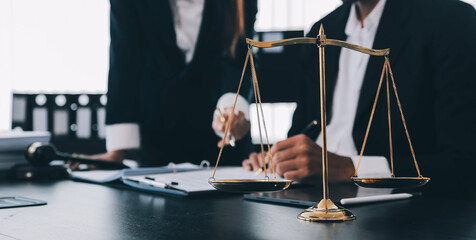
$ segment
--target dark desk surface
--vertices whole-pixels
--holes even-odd
[[[181,198],[167,197],[91,184],[66,181],[36,183],[0,182],[0,196],[23,196],[47,201],[48,205],[42,206],[5,209],[0,209],[0,239],[228,239],[399,239],[476,239],[476,206],[474,202],[444,200],[421,197],[407,200],[359,206],[348,208],[357,216],[357,220],[343,223],[311,223],[299,221],[296,217],[303,209],[296,207],[267,204],[243,200],[241,195],[223,194],[190,198]]]

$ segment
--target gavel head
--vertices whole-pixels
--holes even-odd
[[[57,156],[57,152],[53,145],[42,144],[41,142],[33,142],[27,149],[25,156],[28,161],[34,165],[47,165],[53,160],[58,157]]]

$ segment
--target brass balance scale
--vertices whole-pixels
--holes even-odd
[[[322,166],[323,188],[323,199],[297,216],[299,220],[310,221],[332,221],[336,222],[354,220],[355,216],[349,211],[334,204],[329,198],[328,181],[328,172],[326,118],[325,64],[324,52],[326,46],[334,46],[346,48],[366,54],[377,56],[383,56],[385,60],[376,95],[360,153],[354,176],[351,180],[358,186],[372,188],[409,188],[422,186],[427,183],[430,179],[422,176],[417,163],[404,117],[388,57],[391,49],[383,49],[379,50],[367,48],[349,43],[344,41],[326,38],[322,24],[317,38],[302,37],[268,42],[261,42],[247,39],[248,49],[241,77],[232,110],[234,112],[248,62],[250,62],[260,141],[261,151],[265,175],[264,179],[229,179],[219,180],[215,179],[215,175],[223,149],[223,145],[220,149],[214,170],[208,182],[215,188],[222,191],[247,193],[256,192],[262,192],[283,191],[291,185],[292,180],[277,179],[271,153],[261,100],[259,86],[254,65],[251,47],[265,48],[301,44],[315,44],[319,49],[320,93],[320,101],[322,144]],[[389,134],[390,157],[392,176],[385,178],[361,178],[357,176],[361,160],[366,144],[383,81],[385,75],[386,87]],[[390,77],[406,135],[418,175],[417,177],[395,177],[394,172],[392,138],[391,129],[389,75]],[[262,128],[266,137],[267,152],[273,179],[269,178],[265,163],[265,153],[263,143]],[[225,139],[229,136],[230,121],[228,121],[225,128]]]

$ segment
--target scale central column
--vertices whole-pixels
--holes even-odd
[[[327,183],[328,176],[327,141],[327,137],[326,124],[327,126],[326,117],[326,97],[325,74],[325,36],[323,32],[323,28],[321,24],[319,39],[319,60],[320,82],[320,98],[321,120],[322,146],[322,163],[323,175],[322,173],[323,181],[323,200],[329,200],[328,189],[328,181]],[[328,211],[327,203],[324,204],[326,212]]]
[[[345,221],[354,220],[355,216],[350,211],[336,206],[329,198],[328,185],[328,163],[326,121],[326,99],[325,76],[325,54],[326,38],[322,24],[321,24],[318,37],[319,57],[320,87],[320,103],[321,123],[322,145],[322,167],[323,189],[323,199],[318,203],[299,214],[297,219],[307,221]]]

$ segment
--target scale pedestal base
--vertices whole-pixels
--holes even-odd
[[[348,210],[337,206],[329,199],[327,199],[327,212],[325,209],[326,199],[322,199],[318,204],[311,207],[305,210],[298,215],[298,219],[300,220],[314,222],[339,222],[355,220],[355,216]]]

